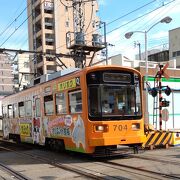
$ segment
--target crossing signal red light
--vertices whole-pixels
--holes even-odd
[[[171,93],[171,90],[169,86],[167,86],[165,90],[165,93],[168,97]]]
[[[163,99],[161,103],[161,106],[164,107],[169,107],[170,101],[168,101],[165,99]]]

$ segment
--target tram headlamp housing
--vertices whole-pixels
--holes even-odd
[[[94,125],[94,128],[95,132],[107,132],[108,126],[106,125]]]
[[[133,123],[131,126],[132,130],[140,130],[140,123]]]

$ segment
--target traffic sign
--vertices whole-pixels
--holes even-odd
[[[162,120],[167,121],[169,120],[169,113],[168,108],[167,110],[166,108],[162,110]]]

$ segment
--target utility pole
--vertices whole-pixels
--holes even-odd
[[[139,54],[139,60],[141,60],[141,44],[137,41],[135,41],[134,44],[135,47],[138,46]]]
[[[101,42],[99,34],[95,33],[96,34],[92,34],[92,39],[90,44],[89,41],[90,40],[86,40],[85,24],[85,3],[87,3],[95,1],[96,0],[72,0],[73,16],[73,22],[74,32],[67,32],[66,35],[66,41],[67,49],[71,49],[71,54],[73,57],[74,62],[75,60],[75,67],[80,68],[82,68],[86,66],[86,57],[87,55],[91,55],[91,52],[93,52],[93,54],[91,58],[90,63],[91,65],[92,60],[94,57],[96,52],[106,47],[106,45],[102,43]]]

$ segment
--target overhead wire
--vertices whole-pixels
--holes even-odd
[[[157,0],[154,0],[150,2],[146,4],[145,3],[142,7],[141,5],[140,7],[133,10],[119,17],[108,23],[106,24],[109,25],[127,16],[145,7],[155,2]]]
[[[16,18],[15,16],[15,18],[12,22],[8,24],[6,28],[0,33],[0,36],[2,36],[11,26],[14,22],[16,22],[19,17],[24,13],[31,3],[29,3],[28,6],[25,7],[20,13]]]
[[[123,24],[115,28],[108,32],[106,33],[108,34],[116,30],[121,28],[122,27],[127,25],[143,17],[148,15],[149,14],[163,7],[161,6],[159,7],[158,7],[140,16],[138,16],[138,17],[131,20],[126,23]],[[175,1],[176,0],[174,0],[170,1],[170,2],[165,5],[167,5]]]
[[[149,12],[144,14],[145,15],[139,16],[139,17],[132,20],[127,23],[124,24],[116,28],[111,30],[112,31],[107,32],[107,34],[108,34],[126,25],[131,23],[132,22],[145,16],[148,14],[149,14],[158,9],[162,7],[163,6],[159,7]],[[14,32],[6,39],[7,40],[3,42],[0,47],[6,42],[10,39],[10,38],[15,32],[16,31],[20,28],[22,24],[24,24],[25,21],[27,21],[27,19],[29,19],[30,16],[27,16],[29,17],[19,26],[18,25],[18,29],[17,27]],[[134,12],[147,5],[155,1],[151,1],[151,2],[136,9],[126,14],[126,16],[130,14],[130,13]],[[114,20],[107,24],[108,25],[118,20],[119,19],[123,18],[124,16],[125,18],[125,15],[122,16]],[[60,48],[61,47],[65,46],[67,44],[65,44],[57,48],[56,49],[56,50]],[[174,1],[171,1],[168,3],[166,5],[175,1],[176,0],[172,0]],[[44,2],[43,0],[42,4]],[[100,29],[99,27],[98,29]],[[91,31],[90,33],[92,33]]]
[[[157,0],[154,0],[144,5],[129,12],[121,16],[106,24],[106,26],[107,26],[125,17],[143,8],[147,6],[156,1]],[[96,28],[96,29],[84,35],[87,35],[97,31],[102,28]],[[65,46],[65,44],[56,48],[57,49],[58,49],[64,46]]]
[[[89,28],[91,23],[92,23],[93,13],[93,9],[94,5],[93,4],[93,0],[92,2],[91,9],[91,13],[89,22],[85,31],[85,34]]]
[[[33,12],[19,25],[16,29],[15,27],[15,29],[6,39],[6,40],[2,42],[4,43],[1,43],[0,47],[2,47],[2,45],[4,45],[15,33],[28,19],[32,16]],[[40,5],[44,3],[45,0],[43,0],[40,4]],[[27,7],[26,8],[27,10]]]
[[[127,25],[145,16],[161,8],[162,8],[162,6],[161,6],[159,7],[158,7],[154,9],[153,10],[146,13],[140,16],[139,16],[136,18],[132,20],[127,22],[120,26],[115,28],[108,32],[106,32],[106,35],[116,30],[121,28],[122,27]],[[147,5],[148,5],[153,2],[154,2],[154,0],[152,1],[151,2],[144,5],[132,11],[131,11],[128,13],[110,22],[105,26],[107,26],[113,22],[114,22],[120,19],[125,17],[126,16],[127,16],[133,12],[137,11],[138,10],[139,10]],[[100,29],[102,28],[96,28],[96,29],[92,31],[87,33],[88,34],[83,35],[85,36],[94,32],[96,32]],[[168,4],[163,5],[163,7],[169,4],[175,1],[176,0],[173,0],[167,3]],[[66,45],[66,44],[63,45],[56,48],[57,49],[58,49]]]

